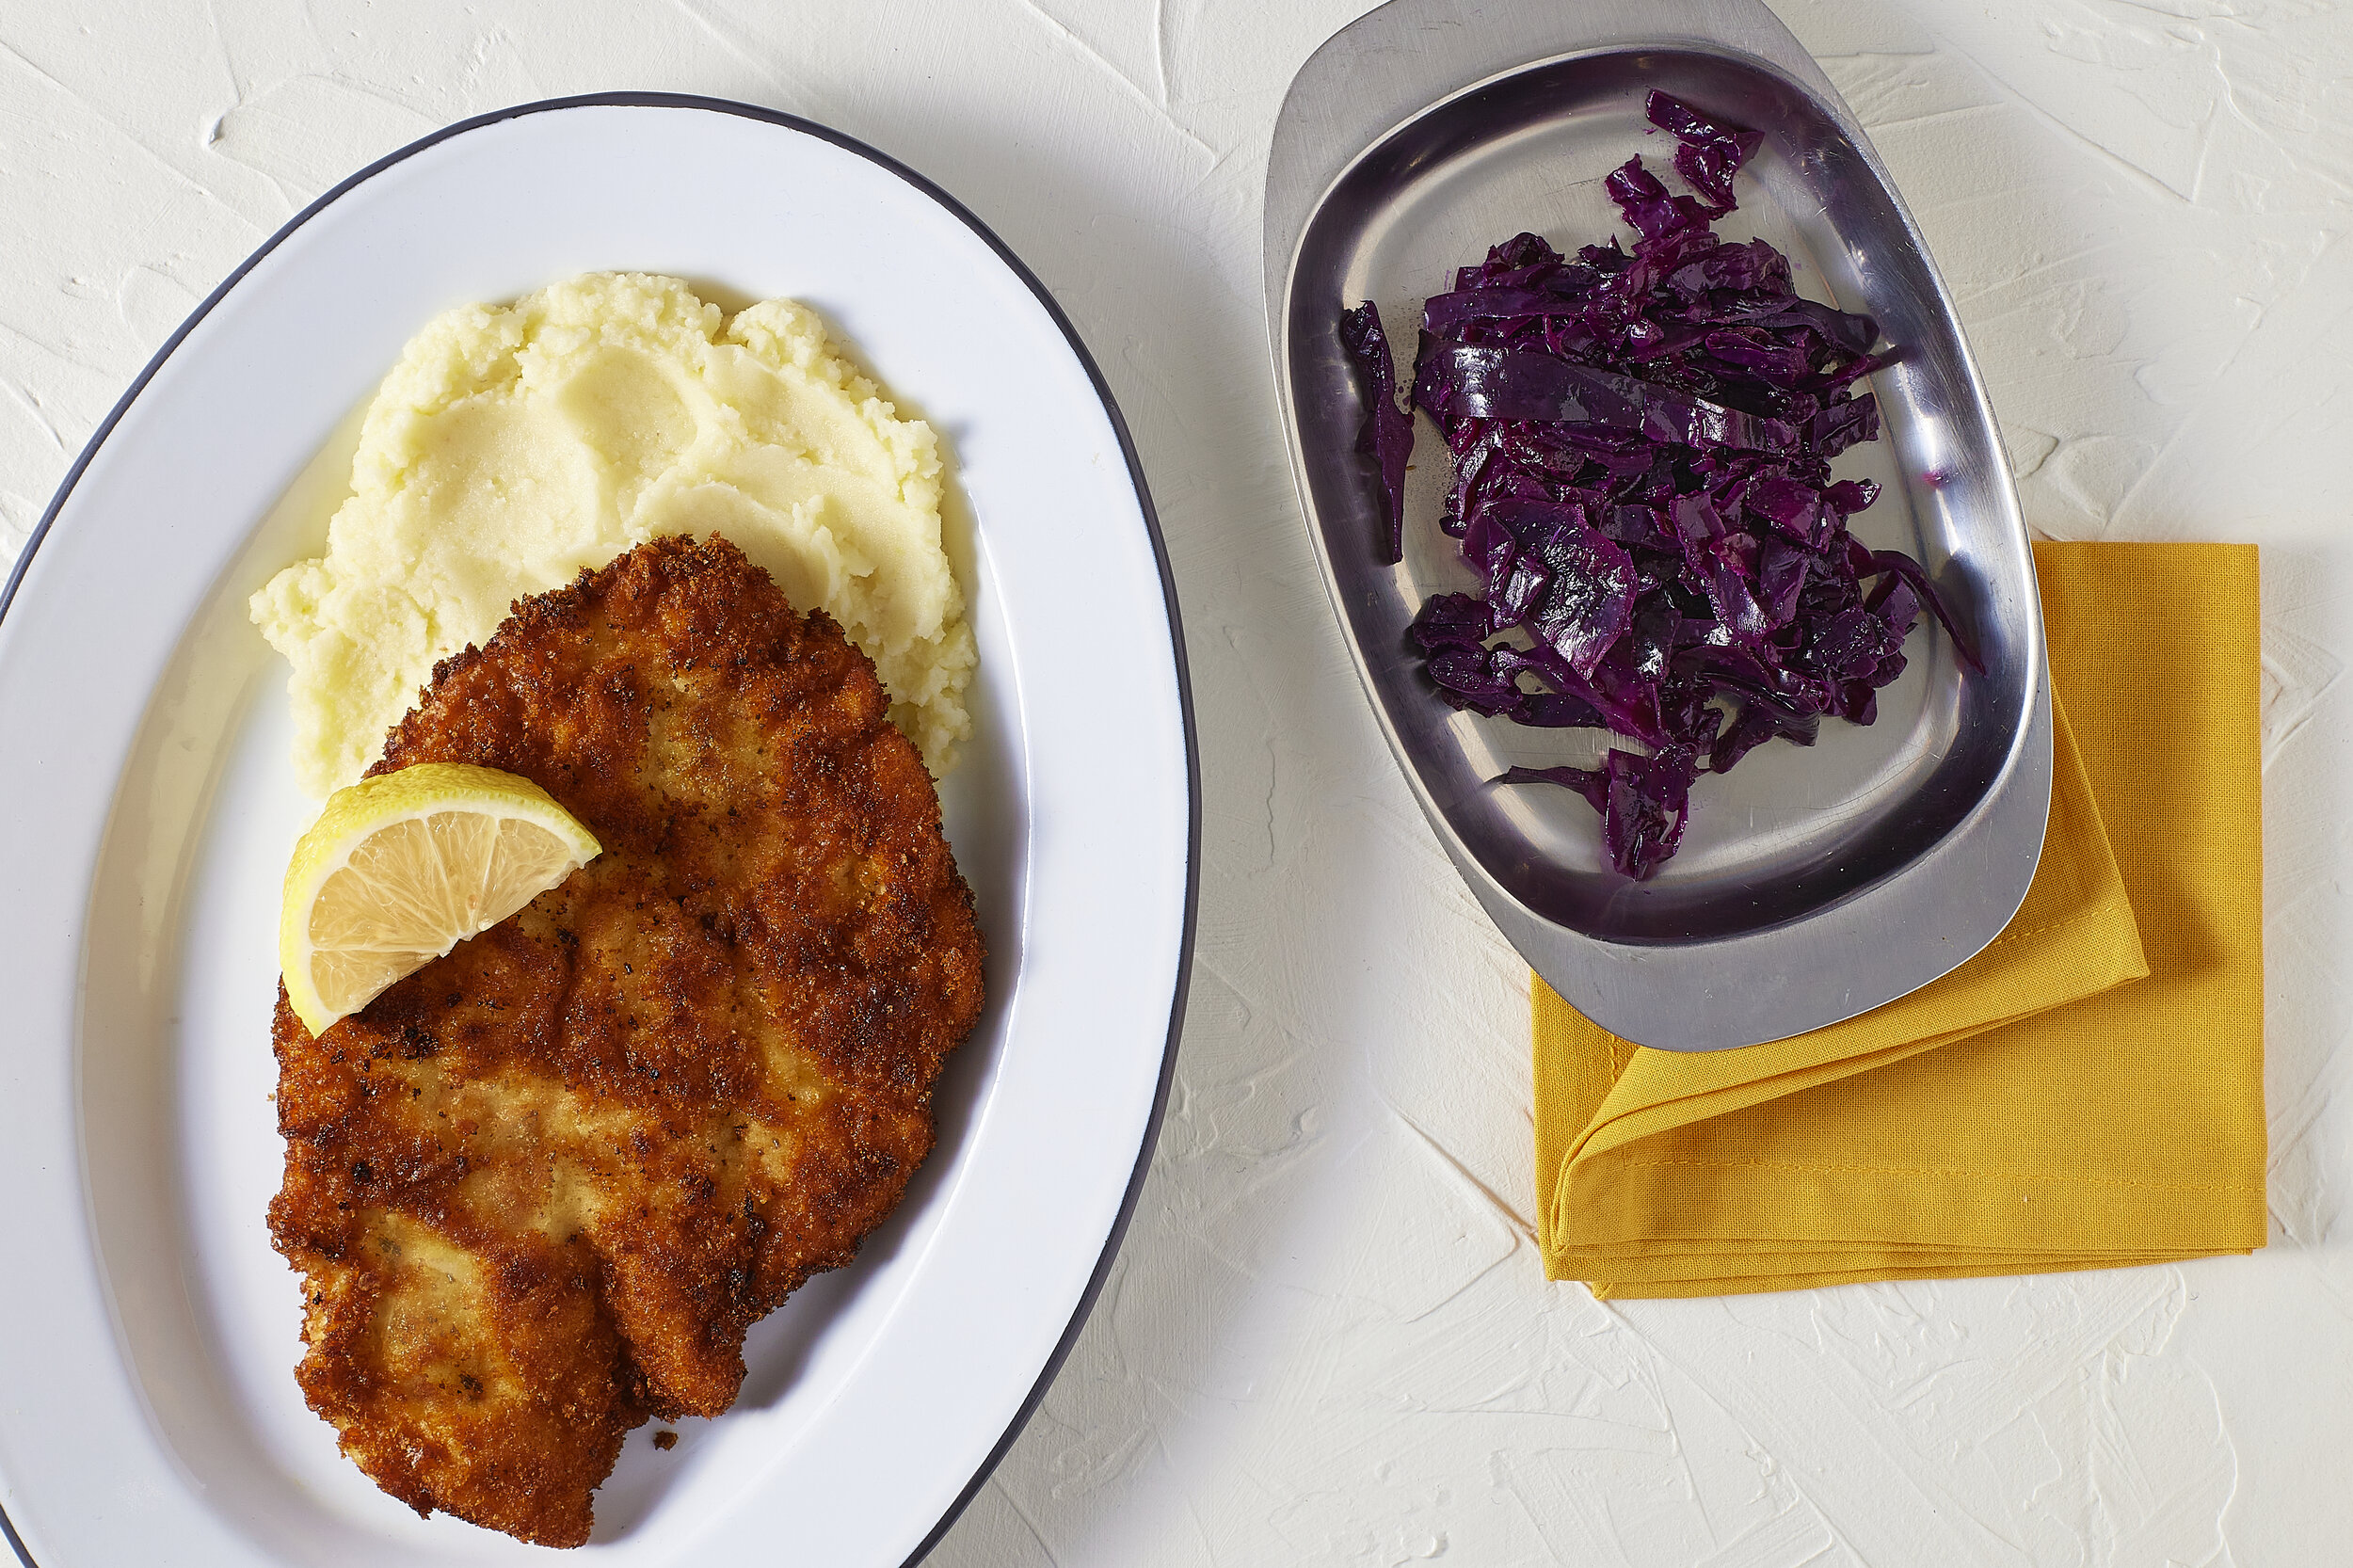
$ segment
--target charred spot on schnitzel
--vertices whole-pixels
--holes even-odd
[[[604,853],[512,918],[422,968],[314,1038],[280,996],[274,1029],[287,1166],[269,1217],[276,1246],[305,1277],[303,1392],[361,1469],[400,1500],[552,1546],[588,1540],[592,1496],[635,1425],[728,1410],[742,1384],[744,1334],[811,1274],[850,1262],[859,1240],[892,1210],[933,1140],[930,1085],[983,1005],[983,946],[920,754],[887,720],[888,699],[869,662],[822,613],[803,616],[729,543],[674,538],[649,542],[566,588],[521,601],[487,645],[445,659],[373,773],[426,761],[477,763],[531,778],[590,828]]]

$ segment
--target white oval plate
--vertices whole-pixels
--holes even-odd
[[[740,105],[646,94],[536,104],[454,127],[369,168],[305,212],[236,272],[160,354],[82,456],[0,603],[0,1498],[16,1545],[37,1565],[493,1563],[549,1554],[444,1516],[421,1521],[345,1463],[296,1386],[297,1282],[268,1246],[264,1209],[280,1178],[269,1035],[278,877],[308,811],[288,766],[284,670],[245,618],[245,598],[280,565],[318,549],[350,422],[414,329],[449,305],[508,297],[586,269],[682,274],[734,302],[785,294],[815,305],[952,451],[972,536],[965,568],[980,649],[975,737],[942,798],[990,948],[990,1007],[936,1090],[940,1140],[901,1208],[849,1269],[811,1283],[753,1333],[738,1407],[659,1453],[640,1428],[599,1496],[592,1559],[624,1564],[776,1559],[848,1567],[920,1557],[1012,1437],[1084,1317],[1134,1198],[1164,1101],[1190,950],[1199,815],[1190,712],[1175,605],[1143,477],[1102,379],[1044,287],[969,214],[912,172],[823,127]]]

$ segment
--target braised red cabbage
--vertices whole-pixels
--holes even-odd
[[[1339,336],[1344,350],[1358,369],[1369,408],[1356,447],[1375,459],[1385,515],[1383,561],[1392,565],[1401,559],[1405,473],[1414,438],[1411,416],[1398,406],[1391,351],[1375,305],[1369,300],[1342,314]]]
[[[1609,175],[1606,187],[1639,237],[1628,252],[1615,239],[1565,256],[1530,232],[1505,241],[1425,304],[1411,397],[1443,433],[1455,465],[1441,523],[1481,576],[1480,591],[1431,597],[1409,634],[1441,696],[1457,707],[1541,728],[1602,728],[1649,749],[1612,748],[1600,767],[1513,768],[1497,782],[1573,788],[1603,815],[1605,849],[1619,872],[1645,880],[1676,852],[1698,775],[1727,772],[1756,745],[1777,739],[1811,745],[1826,713],[1866,725],[1876,716],[1876,694],[1904,670],[1904,640],[1924,608],[1943,623],[1970,668],[1977,658],[1915,560],[1854,541],[1846,524],[1879,496],[1871,481],[1832,480],[1831,459],[1880,435],[1879,408],[1855,383],[1897,360],[1871,319],[1798,297],[1787,258],[1764,242],[1724,243],[1710,225],[1735,209],[1732,182],[1762,138],[1656,91],[1646,115],[1676,138],[1675,168],[1693,195],[1673,195],[1635,158]],[[1394,402],[1389,349],[1369,303],[1342,317],[1341,343],[1361,371],[1370,409],[1358,446],[1377,459],[1390,530],[1386,559],[1400,559],[1402,480],[1412,424]]]

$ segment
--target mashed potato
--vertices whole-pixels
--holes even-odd
[[[892,700],[891,718],[942,776],[970,727],[962,697],[976,659],[963,598],[941,542],[941,471],[934,431],[897,413],[837,351],[813,312],[787,299],[759,303],[729,319],[674,278],[606,273],[558,284],[505,307],[465,307],[434,319],[408,344],[366,413],[348,497],[331,520],[327,554],[285,568],[250,600],[253,620],[294,666],[295,762],[305,788],[322,796],[360,776],[443,656],[488,638],[515,599],[552,589],[657,535],[722,535],[770,573],[796,609],[824,608],[872,660]]]

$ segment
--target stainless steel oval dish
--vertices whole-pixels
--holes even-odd
[[[1631,1041],[1678,1051],[1726,1048],[1786,1037],[1879,1006],[1948,971],[1995,936],[2023,900],[2040,853],[2049,801],[2052,721],[2032,557],[1996,428],[1951,304],[1883,168],[1827,78],[1770,12],[1752,0],[1483,4],[1474,0],[1393,0],[1330,39],[1295,77],[1273,137],[1265,212],[1267,304],[1275,368],[1303,506],[1340,624],[1386,735],[1442,842],[1497,924],[1537,971],[1585,1015]],[[1652,882],[1634,884],[1609,869],[1593,809],[1568,791],[1493,787],[1505,766],[1587,760],[1602,748],[1598,732],[1535,731],[1446,707],[1408,652],[1403,632],[1428,594],[1473,584],[1471,571],[1435,525],[1447,450],[1422,421],[1408,493],[1404,562],[1381,563],[1376,485],[1353,444],[1367,408],[1335,334],[1340,311],[1369,297],[1400,336],[1457,267],[1524,229],[1570,248],[1620,231],[1601,177],[1638,151],[1663,164],[1667,144],[1641,117],[1654,87],[1765,135],[1721,233],[1767,238],[1792,258],[1801,292],[1876,317],[1905,358],[1873,378],[1887,434],[1840,459],[1838,474],[1880,480],[1883,499],[1853,522],[1858,537],[1919,558],[1981,649],[1986,674],[1965,672],[1941,631],[1914,633],[1907,674],[1881,693],[1874,727],[1826,723],[1816,747],[1760,747],[1733,775],[1701,777],[1681,851]]]

